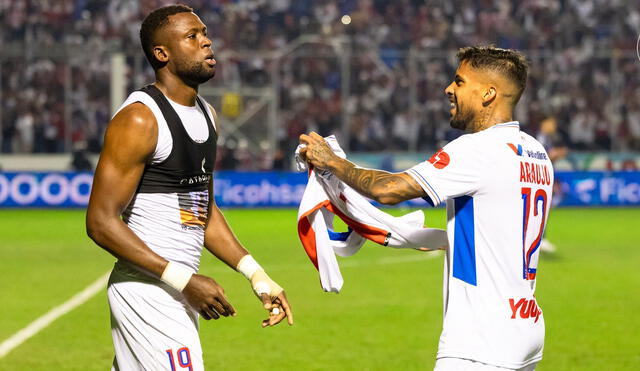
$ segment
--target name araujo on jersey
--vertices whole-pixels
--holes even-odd
[[[541,185],[551,185],[552,178],[547,164],[542,163],[525,161],[524,157],[540,160],[548,160],[546,153],[541,151],[524,149],[522,145],[518,144],[517,146],[512,143],[506,143],[513,150],[515,154],[522,157],[520,164],[520,182]]]
[[[551,176],[548,168],[546,164],[533,163],[522,160],[520,163],[520,182],[527,183],[542,185],[551,185]]]

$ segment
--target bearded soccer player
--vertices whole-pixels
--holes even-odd
[[[434,205],[446,202],[448,219],[447,226],[449,245],[445,261],[443,330],[440,339],[435,370],[533,370],[542,357],[544,338],[544,318],[534,296],[540,243],[551,203],[553,176],[552,165],[542,145],[532,137],[521,131],[518,122],[513,120],[513,111],[525,87],[528,67],[524,56],[520,52],[490,47],[465,47],[458,52],[459,63],[454,80],[445,90],[450,102],[451,126],[466,133],[436,152],[430,159],[400,174],[361,168],[334,155],[319,134],[302,135],[299,140],[307,146],[302,152],[308,162],[321,169],[327,169],[350,186],[365,195],[384,204],[393,204],[421,196]]]
[[[215,110],[198,95],[198,86],[215,76],[216,65],[205,25],[189,6],[175,5],[156,9],[144,19],[140,32],[142,47],[156,74],[156,82],[132,93],[109,123],[95,176],[86,218],[88,235],[100,246],[118,258],[109,280],[108,291],[115,356],[112,370],[147,370],[204,369],[201,347],[198,334],[198,314],[207,320],[235,315],[235,310],[225,297],[223,288],[213,279],[197,273],[203,246],[221,260],[247,277],[269,315],[261,326],[274,326],[288,316],[288,324],[293,324],[292,313],[283,289],[269,277],[236,238],[214,201],[212,173],[215,162],[217,131]]]

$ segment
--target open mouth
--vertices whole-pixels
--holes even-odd
[[[205,58],[205,62],[209,64],[210,66],[214,66],[216,65],[216,61],[213,57],[213,55],[209,55]]]

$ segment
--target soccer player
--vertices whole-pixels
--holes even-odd
[[[307,146],[302,151],[308,162],[321,169],[327,169],[340,179],[363,194],[384,204],[393,204],[421,196],[434,205],[446,202],[448,219],[447,228],[449,243],[445,263],[444,294],[444,317],[435,370],[533,370],[542,356],[544,337],[544,320],[534,294],[540,241],[549,211],[553,181],[552,165],[542,145],[532,137],[520,131],[518,122],[513,120],[513,111],[525,87],[528,67],[524,56],[520,52],[488,46],[462,48],[458,53],[459,64],[453,82],[444,90],[450,101],[451,127],[467,132],[440,149],[428,160],[404,172],[394,173],[360,168],[334,154],[318,134],[302,135],[299,140]]]
[[[221,260],[247,277],[269,315],[261,326],[274,326],[288,316],[288,324],[293,324],[292,312],[282,288],[270,278],[235,237],[214,200],[212,173],[215,162],[217,132],[215,110],[198,95],[198,86],[215,76],[216,65],[205,25],[189,6],[176,5],[160,8],[150,13],[143,21],[140,32],[142,47],[156,74],[156,82],[131,94],[108,125],[103,148],[96,171],[86,218],[87,234],[100,246],[118,258],[109,280],[108,291],[115,355],[112,370],[147,370],[204,369],[198,330],[198,313],[206,320],[235,315],[235,310],[225,297],[224,290],[214,279],[197,273],[203,246]]]

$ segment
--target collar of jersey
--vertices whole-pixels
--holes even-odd
[[[512,121],[508,122],[497,124],[491,127],[492,129],[495,128],[512,127],[519,128],[519,122],[517,121]]]
[[[174,108],[174,110],[176,106],[181,109],[190,110],[197,110],[198,106],[197,103],[193,106],[186,106],[178,103],[166,97],[167,100],[171,103]]]

